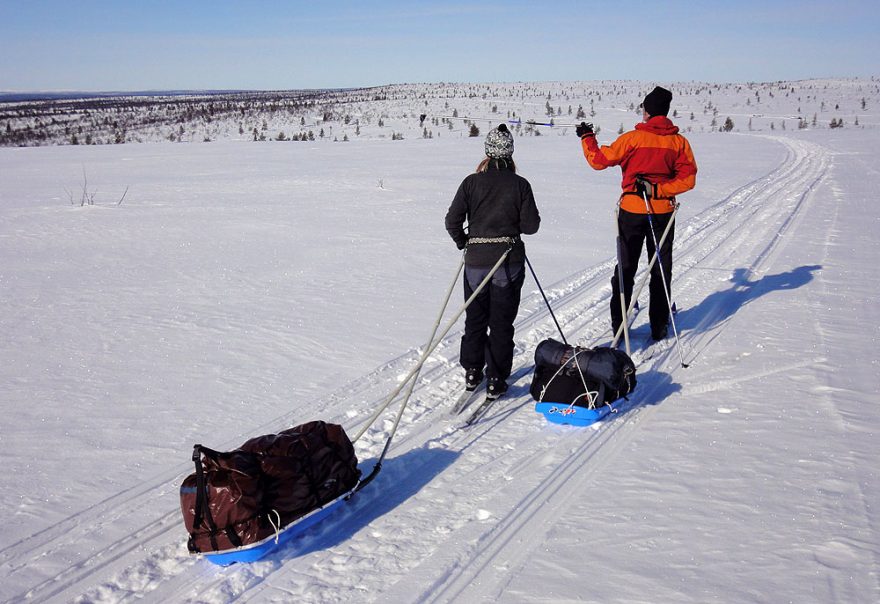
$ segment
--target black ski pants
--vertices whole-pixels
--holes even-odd
[[[460,363],[466,369],[485,369],[487,377],[506,380],[511,374],[514,345],[514,321],[517,315],[525,276],[524,264],[506,261],[495,273],[490,281],[466,310],[465,333],[461,340]],[[470,297],[490,271],[491,267],[465,266],[464,285],[465,301]]]
[[[620,210],[618,214],[619,241],[618,246],[618,261],[623,280],[623,289],[627,309],[631,300],[639,259],[644,241],[649,263],[656,249],[649,220],[653,220],[653,227],[658,243],[673,214],[639,214]],[[669,307],[664,289],[660,263],[666,278],[666,284],[671,298],[672,252],[674,236],[674,223],[661,247],[659,257],[650,274],[649,289],[650,298],[649,307],[649,317],[652,333],[665,330],[669,317]],[[615,334],[622,321],[623,315],[620,304],[620,288],[618,267],[616,267],[611,280],[612,294],[610,306],[612,326]]]

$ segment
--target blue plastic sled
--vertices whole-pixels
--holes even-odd
[[[600,420],[613,411],[612,405],[605,405],[591,409],[585,407],[564,403],[542,402],[538,402],[535,407],[535,411],[541,414],[550,422],[560,424],[564,424],[582,427],[590,425]]]
[[[342,495],[293,522],[285,527],[277,534],[257,542],[238,548],[216,552],[206,552],[202,554],[207,560],[217,565],[226,566],[239,562],[253,562],[259,560],[303,533],[338,509],[355,491],[357,487]]]

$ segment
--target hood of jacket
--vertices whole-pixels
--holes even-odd
[[[665,116],[652,116],[647,122],[643,122],[636,124],[635,129],[663,136],[678,134],[679,128],[673,124],[669,118]]]

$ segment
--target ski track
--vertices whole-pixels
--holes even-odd
[[[550,529],[553,520],[590,481],[595,481],[660,407],[656,404],[675,392],[672,375],[684,382],[674,337],[632,354],[639,367],[639,385],[632,401],[623,403],[608,419],[584,430],[548,425],[534,412],[528,391],[534,346],[558,333],[540,295],[533,291],[521,303],[511,390],[469,429],[461,425],[479,401],[454,418],[447,412],[460,393],[463,380],[456,360],[461,332],[453,330],[434,351],[422,371],[382,473],[347,506],[285,549],[258,563],[221,568],[188,555],[176,500],[179,481],[191,470],[188,463],[98,503],[38,533],[0,550],[0,582],[32,585],[8,601],[70,602],[185,601],[419,601],[432,602],[497,600],[504,592],[506,577],[526,563],[534,537]],[[814,143],[768,136],[787,148],[787,157],[767,174],[741,186],[676,229],[674,291],[692,301],[705,301],[720,289],[706,271],[759,277],[794,224],[830,165],[830,153]],[[607,323],[612,257],[544,288],[562,327],[579,344],[592,346],[611,338]],[[343,425],[353,434],[367,419],[420,356],[422,349],[413,349],[316,403],[314,415]],[[721,336],[732,313],[719,298],[715,304],[701,304],[699,316],[691,317],[681,299],[677,321],[685,363],[699,362],[701,353]],[[387,439],[396,402],[355,445],[365,473],[370,471]],[[275,431],[302,421],[294,411],[254,428],[242,436]],[[492,485],[478,500],[455,498],[457,484]],[[434,518],[434,535],[415,534],[406,527],[424,525],[425,517]],[[522,498],[522,485],[508,487],[519,476],[540,476]],[[52,577],[29,577],[31,562],[55,570]],[[352,584],[348,576],[374,576],[372,583]],[[367,521],[358,519],[379,507]],[[395,454],[408,460],[395,465]],[[395,500],[395,487],[405,494]],[[423,520],[408,524],[413,515]],[[394,554],[401,547],[407,557]]]

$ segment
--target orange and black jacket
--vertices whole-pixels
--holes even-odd
[[[639,174],[654,185],[650,202],[652,213],[668,213],[674,210],[675,196],[695,187],[697,168],[690,145],[683,135],[678,134],[679,130],[666,116],[653,116],[646,122],[637,124],[634,130],[623,134],[609,146],[599,146],[593,135],[583,136],[582,141],[583,151],[589,165],[599,171],[611,166],[620,165],[623,172],[620,208],[629,212],[645,214],[647,210],[644,199],[635,191],[635,180]]]

